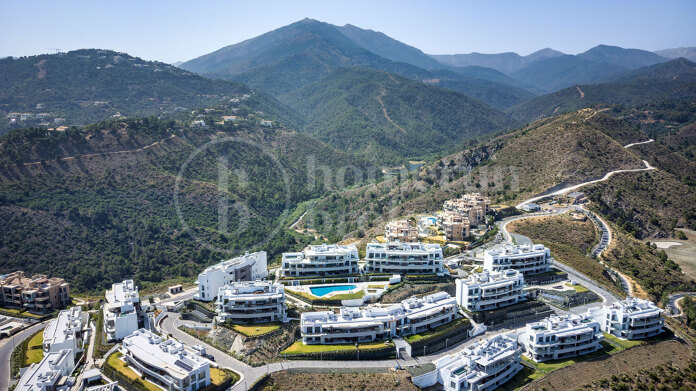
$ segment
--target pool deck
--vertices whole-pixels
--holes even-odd
[[[291,291],[308,293],[317,297],[328,298],[337,295],[356,293],[363,290],[367,292],[369,286],[382,285],[384,290],[389,286],[388,282],[384,281],[369,281],[365,282],[345,283],[320,284],[297,286],[288,286],[284,289],[292,290]],[[330,292],[322,296],[318,296],[311,292],[311,288],[342,286],[346,286],[354,284],[355,288],[348,290],[338,290]],[[373,292],[376,288],[370,288]]]

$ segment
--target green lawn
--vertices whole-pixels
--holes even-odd
[[[549,361],[538,363],[524,356],[523,359],[535,367],[544,374],[593,358],[600,357],[604,355],[613,355],[625,349],[618,348],[605,341],[602,341],[602,349],[592,353],[581,356],[578,356],[567,359],[561,360]]]
[[[545,375],[543,372],[535,370],[526,366],[524,366],[514,377],[507,382],[500,386],[499,386],[498,390],[507,391],[514,391],[519,389],[535,380],[544,376]]]
[[[264,324],[242,325],[229,325],[233,330],[242,334],[249,337],[255,337],[267,334],[276,330],[280,328],[280,324],[270,323],[262,323]]]
[[[411,343],[426,337],[430,337],[434,335],[442,333],[454,327],[463,327],[469,324],[469,320],[464,318],[460,318],[446,324],[439,326],[434,329],[428,330],[420,333],[407,336],[404,338],[407,342]]]
[[[279,354],[289,354],[287,355],[295,354],[338,351],[355,350],[356,348],[354,344],[339,344],[325,345],[315,344],[309,345],[305,344],[301,341],[297,341]],[[358,345],[360,350],[364,350],[377,349],[386,346],[390,342],[380,341],[365,343],[361,343]]]
[[[388,284],[381,285],[371,284],[369,286],[368,284],[368,289],[384,289],[386,288]]]
[[[43,358],[43,331],[38,331],[29,341],[27,346],[27,350],[23,366],[28,366],[34,363],[39,363]]]
[[[615,345],[622,350],[624,350],[636,346],[644,344],[646,342],[639,340],[624,340],[607,333],[604,333],[604,339],[613,345]]]
[[[239,378],[237,373],[232,371],[228,369],[225,369],[210,367],[210,372],[211,384],[218,386],[225,382],[228,378],[233,378],[233,385]]]
[[[162,389],[149,381],[143,379],[139,376],[131,369],[127,366],[125,362],[120,359],[123,354],[119,352],[115,352],[109,356],[107,360],[107,364],[130,379],[134,380],[138,380],[144,384],[146,388],[150,391],[162,391]]]
[[[22,317],[22,316],[34,318],[39,319],[43,316],[34,314],[23,309],[5,308],[1,308],[0,310],[0,314],[4,314],[10,316],[15,316]]]
[[[589,289],[579,284],[573,285],[569,283],[566,283],[566,286],[574,289],[576,292],[577,293],[587,292],[588,290]]]

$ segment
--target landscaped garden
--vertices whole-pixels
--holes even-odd
[[[356,351],[356,344],[333,344],[329,345],[313,344],[305,344],[301,341],[297,341],[280,353],[289,355],[307,353],[329,352],[342,351]],[[357,349],[362,350],[379,349],[390,345],[392,342],[378,341],[365,343],[359,343]]]
[[[412,343],[424,339],[437,339],[441,336],[446,334],[453,330],[461,328],[468,328],[470,324],[469,320],[465,318],[459,318],[430,330],[425,331],[420,333],[407,336],[404,338],[407,342]],[[466,332],[466,329],[464,329],[461,331]]]
[[[279,329],[281,325],[273,323],[262,323],[264,324],[242,325],[237,324],[231,325],[227,325],[235,331],[244,335],[248,337],[258,337],[270,333]]]
[[[32,336],[27,345],[26,353],[24,358],[23,367],[29,366],[29,365],[40,362],[43,358],[43,331],[40,331]]]

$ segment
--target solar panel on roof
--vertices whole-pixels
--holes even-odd
[[[188,371],[192,371],[193,369],[190,365],[180,360],[176,360],[174,364]]]

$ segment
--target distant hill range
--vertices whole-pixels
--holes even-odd
[[[635,105],[668,100],[680,100],[696,98],[696,63],[680,58],[663,63],[625,73],[606,83],[594,84],[581,84],[558,91],[550,94],[537,97],[509,109],[508,113],[519,120],[524,122],[572,111],[602,103],[609,104]]]
[[[685,58],[693,62],[696,62],[696,47],[681,47],[679,48],[667,49],[655,51],[655,53],[661,56],[674,59],[675,58],[681,58],[679,57]]]
[[[479,66],[492,68],[501,71],[529,86],[533,86],[542,91],[551,92],[576,84],[588,84],[606,81],[626,71],[652,65],[670,60],[653,52],[636,49],[626,49],[614,46],[600,45],[577,55],[567,55],[561,52],[546,48],[526,56],[521,56],[515,53],[486,54],[478,53],[447,55],[433,55],[432,57],[446,64],[454,66]]]
[[[564,53],[548,48],[545,48],[526,56],[521,56],[516,53],[510,52],[494,54],[474,53],[464,54],[432,55],[432,57],[444,64],[457,67],[472,66],[480,66],[495,69],[508,74],[513,73],[526,67],[537,61],[563,56]]]
[[[235,82],[208,79],[165,63],[148,61],[122,53],[107,50],[85,49],[65,53],[0,59],[0,114],[4,117],[14,112],[13,118],[1,122],[0,134],[13,128],[43,123],[47,126],[74,125],[84,125],[112,116],[130,116],[168,113],[211,105],[224,97],[250,93],[250,88]]]

